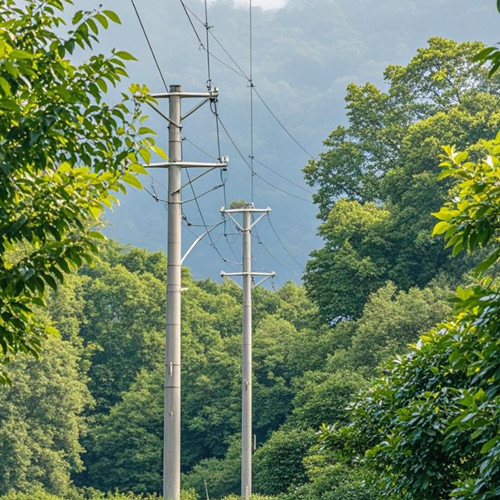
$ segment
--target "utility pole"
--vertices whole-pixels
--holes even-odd
[[[228,273],[222,272],[221,276],[226,277],[243,276],[243,321],[242,344],[242,427],[241,460],[241,497],[248,500],[252,493],[252,362],[252,286],[257,286],[270,277],[274,277],[276,273],[252,272],[252,257],[251,230],[265,215],[271,211],[269,207],[265,209],[256,209],[253,204],[248,204],[244,208],[232,209],[221,208],[221,213],[229,215],[243,234],[243,273]],[[240,225],[231,214],[243,213],[243,225]],[[254,276],[264,277],[259,283],[253,285]],[[252,216],[255,212],[262,214],[252,224]]]
[[[157,110],[169,123],[169,161],[165,163],[151,163],[148,168],[168,168],[168,185],[167,268],[167,300],[166,323],[165,366],[164,399],[164,439],[163,462],[163,500],[180,500],[180,464],[181,442],[180,436],[181,420],[181,261],[182,196],[182,169],[188,167],[205,168],[207,173],[215,168],[227,168],[227,157],[219,158],[219,163],[195,163],[182,161],[182,120],[200,108],[205,102],[216,99],[218,94],[217,89],[210,89],[204,93],[183,92],[181,85],[171,85],[168,93],[152,94],[155,99],[165,98],[169,99],[169,116],[167,117]],[[196,98],[204,100],[183,116],[181,114],[182,98]]]

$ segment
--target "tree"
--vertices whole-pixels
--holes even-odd
[[[439,220],[434,229],[434,234],[442,234],[455,255],[462,251],[473,252],[483,246],[489,253],[477,267],[478,280],[469,287],[459,287],[456,292],[454,317],[422,336],[407,355],[396,359],[389,367],[390,371],[356,402],[353,411],[353,423],[340,432],[340,439],[345,438],[353,453],[364,455],[372,466],[382,471],[385,477],[384,494],[413,499],[450,498],[482,500],[499,497],[500,491],[500,438],[497,427],[500,417],[500,362],[498,358],[500,295],[496,265],[500,257],[500,191],[497,186],[500,173],[500,134],[496,139],[483,144],[489,156],[479,161],[471,161],[466,153],[458,153],[452,147],[447,147],[441,177],[452,177],[458,181],[451,198],[435,215]],[[332,437],[332,443],[339,443],[339,433],[325,432],[326,439]]]
[[[430,238],[433,222],[430,213],[439,209],[453,180],[442,183],[436,181],[437,161],[441,144],[453,143],[462,148],[476,144],[482,138],[494,138],[500,117],[499,78],[488,80],[487,70],[478,68],[472,58],[483,46],[478,43],[460,43],[432,37],[427,48],[420,49],[407,66],[389,66],[384,74],[389,89],[385,93],[371,84],[349,86],[346,97],[349,127],[338,127],[325,142],[328,149],[304,168],[305,176],[310,185],[319,187],[315,198],[322,223],[318,231],[325,241],[324,247],[313,252],[307,265],[304,280],[309,295],[318,306],[322,318],[331,323],[345,318],[359,319],[369,295],[390,279],[400,289],[407,290],[413,286],[424,287],[441,271],[457,279],[472,266],[466,259],[451,259],[449,251]]]
[[[0,8],[0,333],[0,363],[7,363],[18,351],[39,355],[42,340],[52,330],[37,319],[33,308],[44,303],[46,287],[56,289],[67,273],[92,260],[97,251],[96,243],[102,237],[93,227],[106,206],[116,202],[113,192],[125,192],[126,185],[141,186],[134,174],[146,172],[139,162],[149,160],[152,150],[160,153],[152,138],[152,131],[141,125],[140,102],[149,100],[147,89],[136,85],[113,106],[104,101],[108,85],[116,86],[126,75],[123,61],[133,59],[127,52],[115,51],[109,56],[93,55],[86,62],[75,64],[69,60],[80,49],[91,49],[101,28],[120,20],[113,12],[105,10],[101,12],[78,11],[73,17],[71,30],[64,31],[63,8],[70,0],[29,0],[21,6],[14,0],[4,0]],[[1,371],[0,382],[7,380]]]
[[[89,387],[96,402],[95,412],[105,412],[120,400],[122,393],[128,390],[141,369],[151,370],[154,365],[163,359],[165,303],[165,284],[148,273],[131,272],[119,264],[112,267],[104,261],[85,271],[91,273],[92,279],[87,279],[83,290],[85,322],[80,329],[80,336],[84,343],[91,361]]]
[[[272,434],[271,438],[261,447],[257,451],[254,458],[255,470],[255,490],[266,495],[274,495],[285,492],[289,487],[299,485],[306,482],[307,478],[303,461],[309,449],[316,441],[315,433],[310,429],[280,429]]]
[[[348,341],[344,346],[339,345],[334,351],[327,364],[329,370],[354,370],[368,378],[372,377],[382,363],[407,350],[409,344],[417,341],[420,334],[424,333],[448,315],[451,309],[447,299],[450,292],[447,288],[443,289],[435,283],[424,289],[412,288],[408,292],[398,291],[393,283],[389,282],[371,295],[363,310],[363,314],[359,320],[352,322],[353,328]],[[334,327],[334,340],[339,329],[342,336],[346,324]]]
[[[80,440],[87,430],[83,414],[84,410],[92,401],[81,372],[79,351],[70,342],[51,337],[47,342],[51,355],[41,357],[39,362],[23,354],[8,366],[8,374],[15,382],[12,387],[3,387],[0,391],[0,495],[8,493],[11,489],[31,493],[38,488],[43,488],[56,495],[66,495],[72,486],[70,475],[82,469],[81,455],[83,451]]]

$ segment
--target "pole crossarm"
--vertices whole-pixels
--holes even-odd
[[[216,168],[220,168],[227,169],[228,165],[228,161],[227,157],[223,157],[223,161],[215,163],[195,162],[187,162],[183,161],[171,162],[163,162],[151,163],[143,166],[146,168],[168,168],[172,166],[176,167],[187,168],[210,168],[208,169]]]
[[[207,92],[185,92],[179,91],[181,92],[168,92],[151,94],[151,97],[157,99],[174,97],[187,98],[214,99],[218,97],[218,88],[216,87],[211,89]]]
[[[220,210],[221,214],[226,214],[230,217],[241,232],[249,231],[267,214],[272,211],[270,207],[263,209],[257,209],[252,206],[243,208],[231,209],[227,209],[223,206]],[[239,223],[232,215],[234,213],[249,213],[247,214],[256,213],[261,213],[262,215],[258,218],[246,228],[243,228]]]
[[[243,208],[231,209],[227,209],[224,207],[222,207],[221,210],[222,213],[242,213],[246,212],[255,213],[268,213],[272,211],[270,207],[264,208],[266,209],[250,208]]]
[[[274,277],[276,276],[276,272],[236,272],[227,273],[223,271],[219,274],[223,277],[242,276],[257,276]]]

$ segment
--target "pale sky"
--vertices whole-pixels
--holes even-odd
[[[276,9],[285,6],[288,0],[252,0],[252,5],[261,7],[265,10]],[[234,0],[236,4],[241,5],[249,5],[249,0]],[[218,0],[210,0],[210,3],[216,2]]]

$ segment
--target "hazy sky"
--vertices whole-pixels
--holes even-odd
[[[261,7],[265,10],[275,9],[283,7],[287,2],[287,0],[252,0],[252,6]],[[249,0],[235,0],[235,3],[242,6],[249,6]],[[219,1],[217,0],[210,0],[209,4]]]
[[[309,153],[316,156],[323,148],[322,142],[335,127],[345,122],[344,98],[346,86],[351,82],[362,84],[368,81],[383,86],[383,70],[390,64],[407,64],[418,48],[425,46],[430,36],[442,36],[460,41],[479,40],[492,44],[500,40],[500,18],[492,0],[313,0],[260,0],[268,9],[255,7],[253,13],[253,73],[255,87],[285,127]],[[254,141],[255,169],[253,201],[260,207],[272,206],[271,221],[279,236],[266,219],[258,225],[254,243],[255,253],[254,270],[278,271],[278,286],[288,279],[298,280],[311,250],[318,247],[316,210],[302,176],[302,170],[309,157],[284,131],[261,102],[254,99]],[[210,49],[223,63],[211,58],[211,82],[220,89],[219,109],[222,120],[242,154],[243,160],[224,132],[220,130],[221,154],[230,156],[225,197],[221,188],[200,197],[199,204],[207,224],[220,221],[219,208],[232,200],[251,199],[251,176],[247,165],[250,148],[250,111],[248,82],[240,72],[249,73],[249,26],[248,3],[243,0],[217,0],[209,6],[209,24],[218,41],[210,37]],[[186,90],[201,91],[207,87],[207,61],[179,0],[135,0],[167,84],[180,83]],[[145,192],[131,192],[111,216],[108,234],[124,242],[151,249],[165,249],[166,204],[156,202]],[[100,49],[105,52],[114,47],[131,51],[140,61],[130,65],[131,80],[146,83],[152,91],[163,91],[164,87],[130,3],[123,0],[95,0],[118,12],[124,23],[105,34]],[[218,278],[219,272],[239,269],[241,238],[229,223],[213,232],[213,241],[228,262],[223,262],[209,241],[201,242],[186,261],[196,278]],[[218,155],[215,122],[212,114],[206,106],[184,122],[184,158],[195,161],[211,161],[198,147],[214,158]],[[183,229],[183,243],[186,249],[202,230],[203,222],[189,186],[184,193],[184,211],[191,226]],[[199,20],[192,16],[193,24],[204,44],[204,1],[184,0]],[[165,173],[155,171],[153,179],[144,180],[146,187],[165,199]],[[222,183],[219,174],[211,173],[194,185],[197,196]],[[167,145],[167,126],[155,116],[150,124],[159,131],[159,144]],[[92,1],[79,1],[87,7]]]

